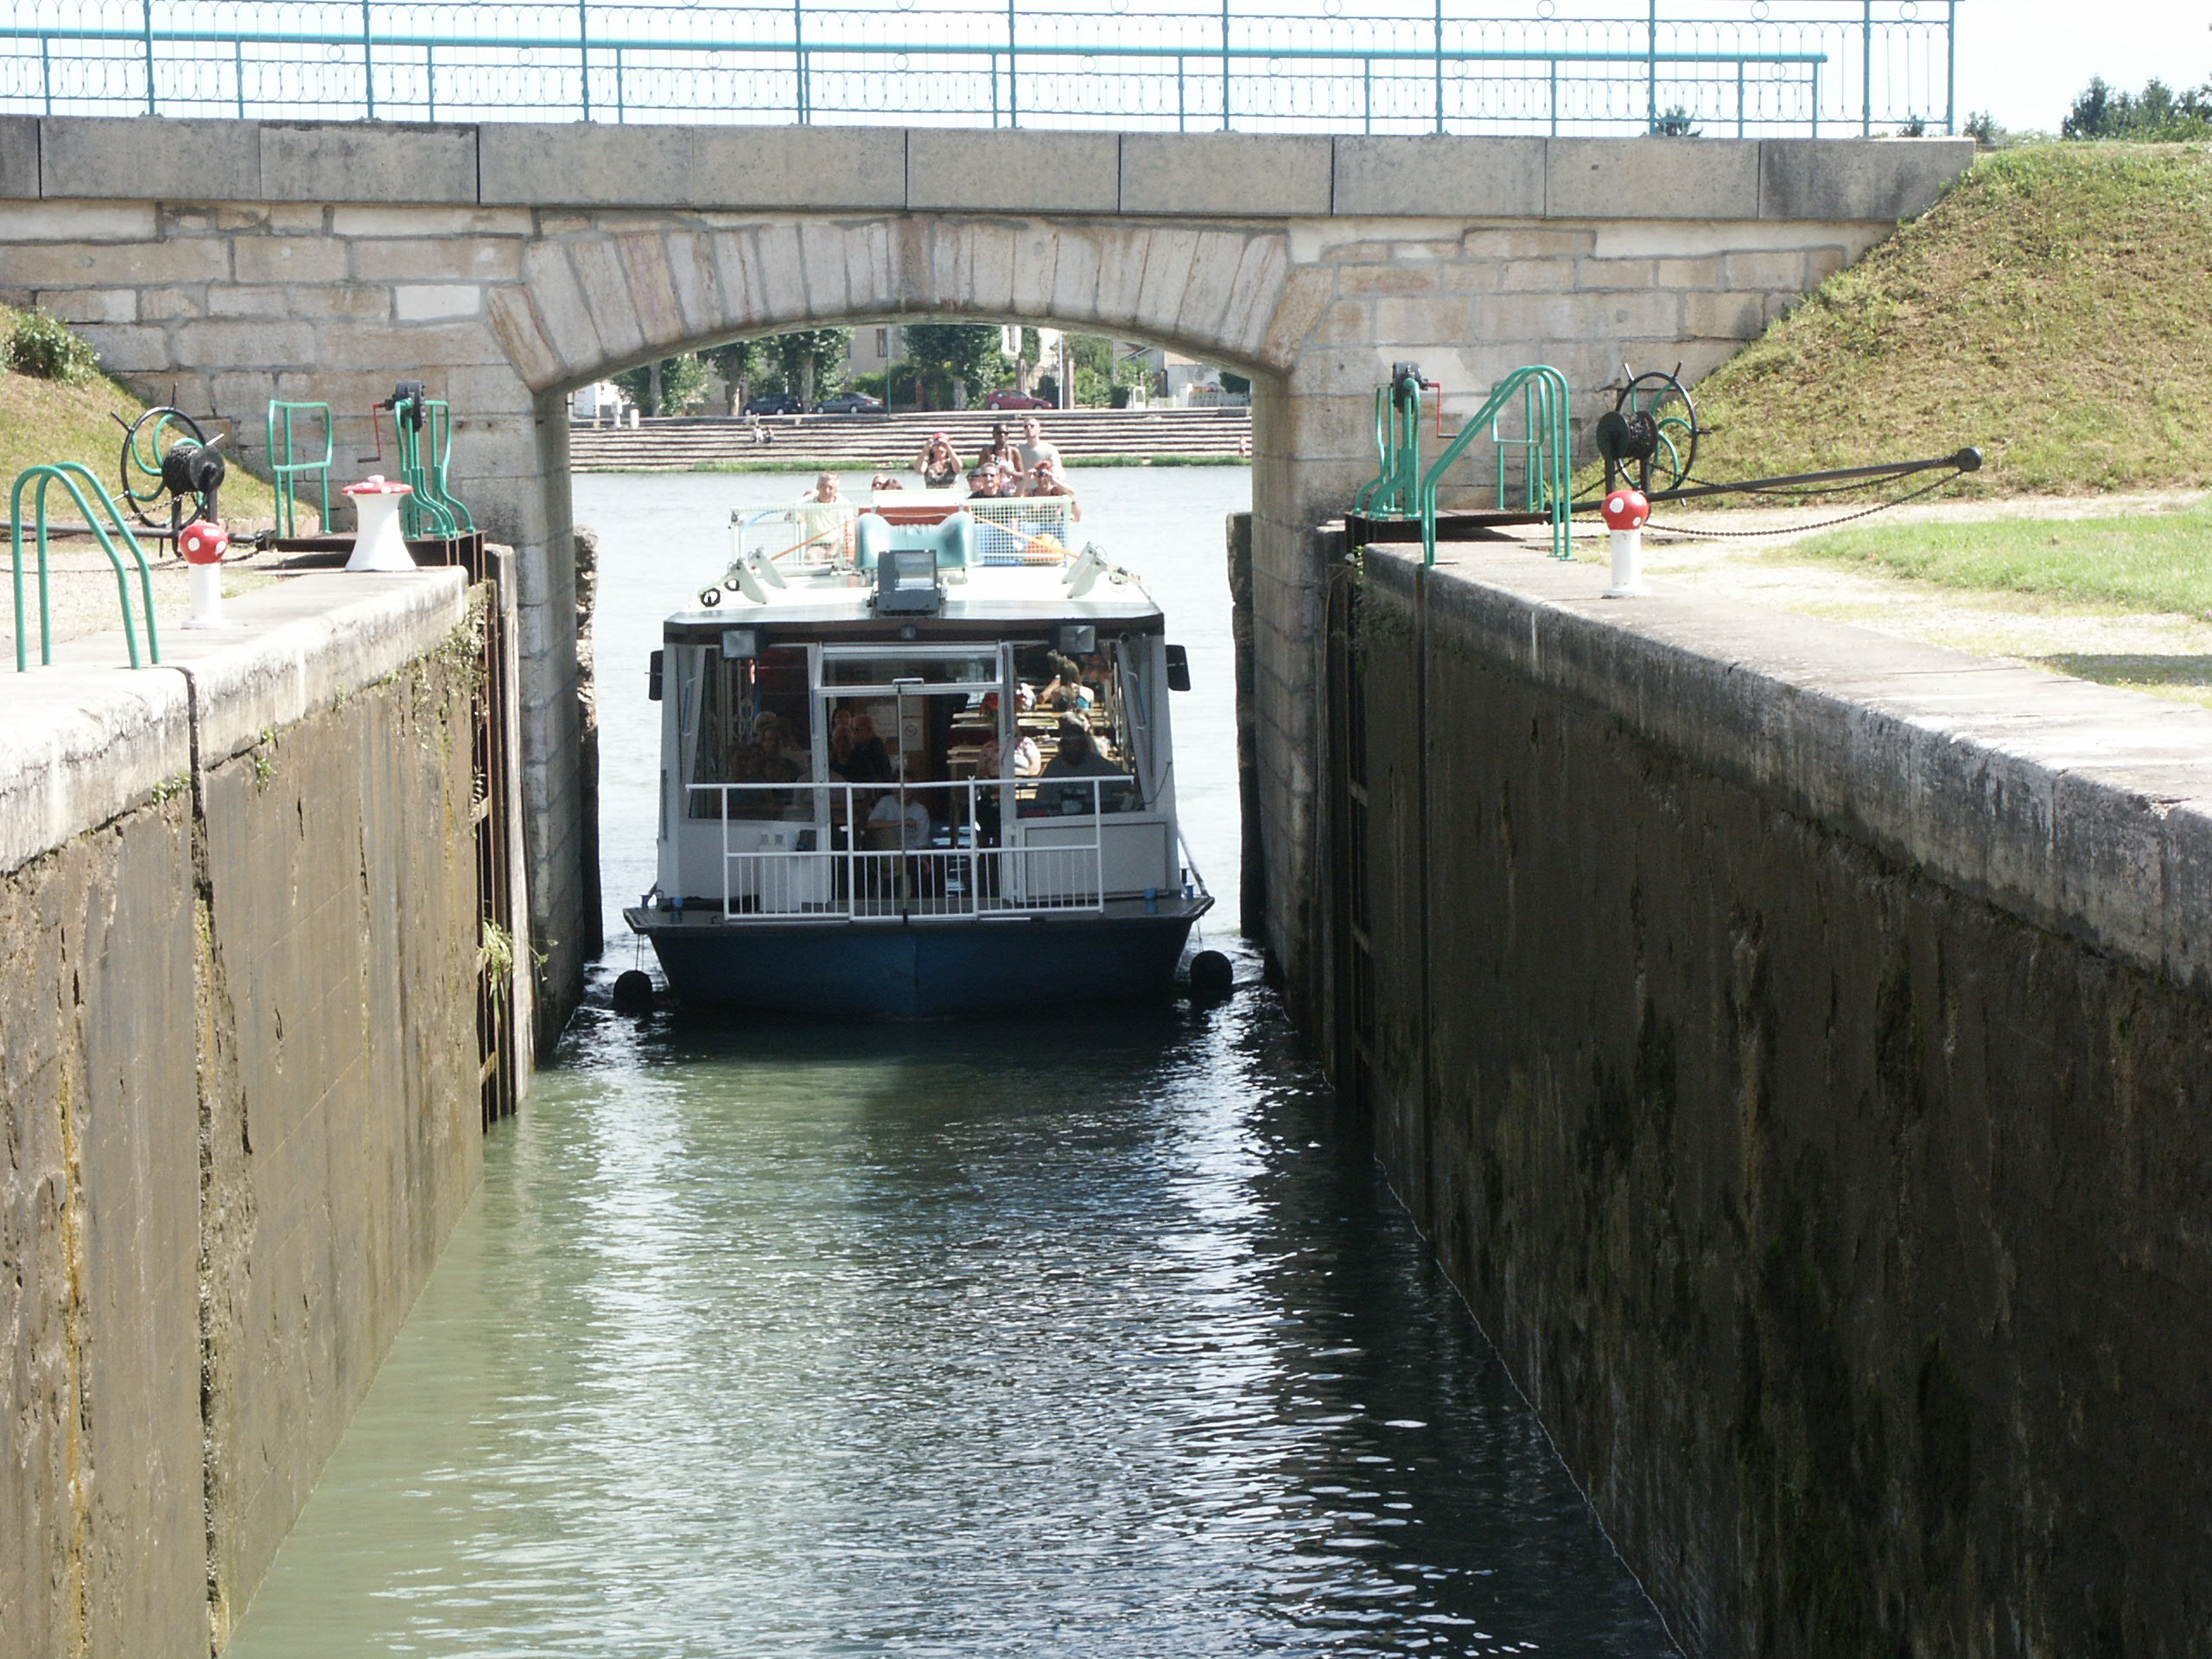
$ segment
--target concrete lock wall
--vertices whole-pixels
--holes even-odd
[[[70,664],[8,677],[0,718],[0,1083],[10,1157],[0,1169],[0,1311],[11,1363],[0,1410],[0,1628],[11,1656],[188,1655],[219,1649],[314,1483],[473,1186],[480,1164],[475,990],[479,942],[471,752],[474,637],[460,572],[425,572],[411,579],[315,575],[228,601],[235,635],[173,635],[162,667],[131,672],[94,659],[96,641],[62,647]]]
[[[126,380],[235,425],[239,454],[257,461],[268,398],[327,399],[340,414],[340,454],[369,454],[368,405],[416,377],[456,409],[455,488],[493,535],[518,549],[526,796],[535,945],[544,956],[544,1039],[557,1032],[597,928],[582,868],[590,805],[579,786],[573,566],[563,392],[611,372],[677,351],[791,327],[927,315],[1047,323],[1143,339],[1220,362],[1255,378],[1255,678],[1264,837],[1283,879],[1251,918],[1288,961],[1303,959],[1319,821],[1312,808],[1320,558],[1313,532],[1374,469],[1370,399],[1393,359],[1413,358],[1446,388],[1446,420],[1469,415],[1502,373],[1534,360],[1561,367],[1586,421],[1624,357],[1702,374],[1799,294],[1929,203],[1973,154],[1967,141],[1554,140],[532,124],[418,124],[0,118],[0,296],[45,305],[79,325]],[[699,550],[650,575],[677,600],[719,570],[720,531],[702,524]]]
[[[1688,1651],[1695,1656],[2207,1654],[2212,1640],[2212,714],[1819,622],[1685,599],[1602,601],[1603,569],[1459,548],[1424,579],[1416,559],[1370,549],[1358,593],[1332,750],[1338,849],[1325,961],[1337,1075],[1370,1100],[1387,1166]]]

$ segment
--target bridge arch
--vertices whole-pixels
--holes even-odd
[[[1514,366],[1542,360],[1562,369],[1586,418],[1625,354],[1702,373],[1802,292],[1929,201],[1972,153],[1967,143],[1405,137],[443,124],[16,118],[0,123],[0,300],[41,304],[84,329],[111,371],[147,393],[226,420],[251,464],[270,397],[327,401],[339,414],[338,454],[368,453],[368,408],[401,378],[419,378],[456,410],[453,485],[492,536],[517,548],[528,863],[546,1007],[556,1017],[572,1001],[592,934],[578,715],[566,391],[608,372],[698,346],[821,323],[948,318],[1052,324],[1166,345],[1249,374],[1255,386],[1249,715],[1257,753],[1261,839],[1281,879],[1256,921],[1286,944],[1313,926],[1296,874],[1321,855],[1309,762],[1319,705],[1320,521],[1372,470],[1371,391],[1395,359],[1414,359],[1446,386],[1448,419]]]

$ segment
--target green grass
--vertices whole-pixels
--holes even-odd
[[[1786,558],[1809,556],[1882,574],[1959,588],[2009,593],[2137,612],[2212,613],[2212,502],[2174,512],[2069,520],[2024,519],[1853,528],[1811,537],[1777,554]]]
[[[1700,479],[1750,478],[1946,454],[1965,443],[1984,449],[1989,465],[1946,492],[1951,497],[2193,487],[2212,482],[2205,413],[2212,405],[2212,316],[2204,274],[2212,268],[2212,149],[2203,146],[2063,143],[2021,147],[1982,157],[1935,207],[1820,289],[1695,389],[1705,435],[1696,467]]]

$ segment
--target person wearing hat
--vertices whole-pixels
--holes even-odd
[[[925,487],[938,489],[951,487],[959,480],[963,469],[959,456],[952,448],[946,432],[940,430],[933,433],[916,460],[915,468],[922,476]]]

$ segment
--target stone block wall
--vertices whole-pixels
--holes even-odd
[[[1369,1101],[1390,1176],[1502,1351],[1630,1562],[1696,1657],[2212,1653],[2212,1522],[2202,1503],[2212,1454],[2212,715],[1825,624],[1686,600],[1602,601],[1602,570],[1460,548],[1437,568],[1370,550],[1349,662],[1356,681],[1325,763],[1352,849],[1331,892],[1336,1075]]]
[[[404,590],[374,578],[317,577],[230,601],[245,639],[177,645],[168,667],[122,674],[89,660],[99,641],[67,647],[73,663],[14,677],[0,719],[0,1094],[10,1156],[0,1172],[0,1312],[12,1364],[0,1411],[0,1628],[23,1659],[205,1653],[221,1645],[339,1436],[474,1185],[480,1161],[475,1011],[478,933],[470,716],[475,666],[459,573],[426,573]]]

